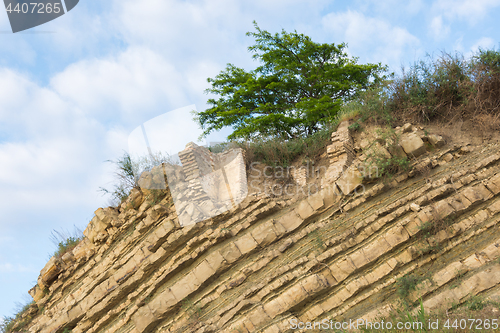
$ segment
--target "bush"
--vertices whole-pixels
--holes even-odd
[[[409,170],[410,161],[406,155],[402,156],[398,156],[397,151],[399,144],[399,136],[392,128],[388,127],[386,129],[379,132],[379,140],[386,144],[386,148],[390,155],[389,156],[382,150],[376,147],[377,141],[365,149],[366,162],[365,163],[365,176],[368,171],[370,178],[386,177],[397,174],[400,172]],[[374,168],[377,176],[373,177],[372,172]]]
[[[337,125],[335,123],[324,127],[320,130],[307,137],[301,137],[288,140],[284,140],[277,138],[272,139],[237,143],[237,145],[245,150],[247,168],[248,170],[251,162],[261,162],[267,165],[274,166],[289,167],[299,156],[304,155],[305,159],[316,160],[330,142],[331,135]]]
[[[25,316],[25,314],[29,309],[32,304],[36,304],[32,301],[31,301],[23,305],[21,303],[17,303],[18,311],[14,317],[4,317],[0,325],[0,333],[10,333],[14,332],[14,328],[18,332],[24,327],[32,320],[31,316]]]
[[[469,310],[476,311],[481,310],[487,305],[486,303],[481,297],[477,296],[472,296],[466,303],[466,305]]]
[[[416,286],[425,279],[423,278],[415,275],[409,274],[411,275],[404,276],[398,279],[397,282],[397,292],[399,296],[403,299],[405,299],[409,296],[410,292],[416,290]]]
[[[425,60],[417,62],[401,75],[397,77],[389,86],[390,90],[388,104],[391,113],[401,121],[414,120],[418,121],[443,120],[447,121],[461,119],[479,120],[486,114],[498,114],[500,103],[500,52],[495,50],[480,50],[477,54],[468,59],[458,53],[453,54],[444,53],[436,59],[429,57]]]
[[[111,189],[100,187],[99,190],[105,194],[110,194],[112,199],[112,205],[116,206],[122,203],[129,195],[132,188],[137,188],[140,175],[145,171],[149,171],[154,167],[163,163],[172,164],[179,164],[170,155],[159,152],[147,156],[137,157],[131,157],[126,151],[122,156],[116,160],[108,160],[108,162],[115,164],[116,168],[115,174],[116,182]]]
[[[55,246],[56,244],[56,250],[53,255],[58,258],[60,258],[66,253],[70,251],[78,245],[80,241],[84,238],[82,231],[75,226],[72,234],[66,231],[61,231],[53,230],[51,233],[50,239]]]
[[[388,107],[389,90],[388,89],[392,82],[392,81],[387,80],[382,82],[373,88],[365,91],[359,92],[353,100],[343,105],[342,109],[339,115],[339,120],[350,119],[358,119],[352,126],[351,129],[359,129],[359,123],[364,123],[368,122],[380,125],[392,125],[393,118]]]

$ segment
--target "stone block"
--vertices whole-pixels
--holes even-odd
[[[489,190],[494,194],[497,195],[499,192],[500,194],[500,173],[496,175],[489,180],[486,185]]]
[[[301,302],[309,296],[308,294],[303,287],[299,284],[294,284],[280,295],[279,298],[281,303],[285,305],[288,309],[296,305]]]
[[[433,134],[429,134],[431,135],[428,135],[428,139],[429,143],[433,145],[435,147],[439,148],[445,145],[445,141],[444,140],[441,136]]]
[[[389,273],[394,269],[386,262],[381,265],[377,267],[371,272],[366,275],[367,283],[372,284],[378,281]]]
[[[413,133],[408,133],[410,134],[405,134],[401,136],[400,144],[406,154],[415,157],[417,157],[425,153],[426,151],[425,145],[422,139],[417,135]]]
[[[207,280],[215,274],[215,270],[211,267],[207,261],[208,260],[203,260],[197,267],[193,269],[193,273],[198,281],[201,283],[205,282]]]
[[[358,269],[362,267],[368,263],[368,261],[365,256],[364,253],[363,249],[358,249],[358,250],[349,255],[349,257],[355,266]]]
[[[277,315],[287,310],[286,308],[283,308],[281,304],[277,298],[274,299],[264,305],[264,310],[270,317],[274,319]]]
[[[331,272],[331,273],[334,277],[339,283],[345,279],[349,274],[353,272],[356,268],[351,262],[350,259],[344,259],[337,262],[335,263],[329,267]]]
[[[459,274],[466,270],[463,266],[459,261],[450,264],[443,269],[439,271],[434,274],[432,279],[435,284],[439,287],[443,285],[454,278]]]
[[[480,184],[473,187],[469,187],[464,189],[461,193],[462,194],[472,203],[470,204],[474,204],[480,201],[484,201],[489,199],[494,196],[493,195],[484,185]]]
[[[137,312],[132,315],[132,322],[134,323],[135,327],[135,332],[139,333],[146,332],[151,323],[158,319],[153,315],[153,314],[151,310],[148,306],[143,306],[138,309]]]
[[[271,319],[262,306],[258,306],[252,310],[248,315],[248,318],[255,327],[257,327],[261,326],[266,323],[271,321]]]
[[[388,230],[385,235],[385,239],[390,246],[394,247],[409,239],[409,235],[408,233],[403,226],[398,225]]]
[[[411,123],[407,123],[402,126],[401,131],[403,133],[408,133],[412,131],[412,125]]]
[[[47,287],[51,285],[52,283],[57,277],[61,272],[61,262],[54,256],[53,255],[41,271],[40,273],[39,282],[41,282],[41,284],[39,283],[41,287]]]
[[[378,238],[372,242],[364,247],[363,250],[364,255],[368,262],[371,262],[375,260],[384,254],[391,249],[391,247],[384,238]]]
[[[113,226],[117,225],[119,223],[115,222],[118,221],[118,213],[115,208],[108,207],[106,208],[100,208],[95,211],[95,215],[99,218],[100,221],[106,225],[106,227],[107,227],[113,224]]]
[[[200,283],[196,278],[193,272],[187,273],[187,275],[183,277],[176,283],[170,288],[172,293],[177,300],[181,300],[183,299],[193,292],[197,290],[200,285]]]
[[[307,198],[307,201],[311,207],[315,210],[319,210],[319,209],[323,208],[324,204],[322,195],[319,192],[312,195]]]
[[[445,200],[441,200],[433,205],[434,213],[434,218],[437,219],[443,219],[455,212],[454,211],[453,207]]]
[[[277,222],[278,223],[283,226],[283,228],[287,231],[285,232],[290,232],[294,230],[299,227],[302,223],[303,221],[297,214],[295,210],[292,210],[286,214],[281,217]]]
[[[227,245],[222,248],[220,253],[225,260],[229,263],[232,263],[239,259],[242,255],[242,254],[238,248],[233,242],[229,242]]]
[[[344,195],[348,195],[355,191],[358,187],[362,185],[363,180],[363,176],[359,170],[356,167],[352,166],[347,169],[337,181],[336,184]]]
[[[234,241],[234,243],[238,248],[243,255],[244,255],[250,252],[258,246],[258,244],[253,238],[250,233],[245,233],[245,234]]]
[[[497,212],[500,212],[500,199],[498,199],[486,208],[489,210],[492,215],[499,213]]]
[[[300,281],[300,283],[306,292],[311,296],[315,294],[319,291],[325,288],[328,285],[316,274],[309,276]]]
[[[275,241],[277,239],[277,235],[275,232],[273,223],[270,221],[266,221],[266,222],[256,227],[251,232],[252,237],[253,237],[261,247],[268,245]]]
[[[210,253],[206,258],[207,263],[211,266],[214,271],[218,271],[223,265],[225,261],[224,257],[221,255],[219,251],[214,251]]]
[[[420,231],[420,228],[423,223],[417,218],[410,220],[410,222],[405,225],[404,226],[404,227],[410,236],[412,236],[416,234]]]
[[[304,220],[314,214],[314,210],[308,202],[308,200],[302,200],[298,206],[296,210],[299,216]]]
[[[179,302],[172,293],[170,289],[167,289],[156,297],[151,300],[148,304],[148,306],[152,311],[155,315],[160,316],[169,310]]]

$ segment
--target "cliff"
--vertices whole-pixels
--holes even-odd
[[[267,332],[291,332],[291,323],[331,320],[338,322],[353,319],[375,320],[406,304],[411,306],[421,298],[425,310],[449,309],[465,302],[475,295],[494,300],[499,297],[500,269],[500,144],[493,143],[477,146],[452,144],[418,126],[407,124],[388,136],[377,132],[354,134],[344,122],[334,134],[325,154],[329,167],[314,173],[299,167],[293,170],[295,186],[307,195],[277,196],[262,192],[249,193],[239,177],[236,191],[214,191],[216,182],[227,186],[227,177],[218,176],[210,182],[189,183],[189,170],[174,169],[172,173],[185,180],[184,197],[162,188],[134,189],[126,201],[116,208],[99,208],[85,232],[86,237],[77,247],[60,258],[53,257],[42,270],[37,284],[30,292],[36,303],[26,315],[30,318],[23,329],[32,332]],[[192,205],[189,217],[178,218],[179,205],[185,197],[199,200]],[[210,175],[210,171],[200,172],[214,154],[205,152],[197,155],[197,176]],[[194,212],[204,213],[208,204],[218,207],[215,214],[202,222]],[[414,285],[403,292],[398,288],[398,282],[413,276]],[[241,159],[227,173],[241,176],[244,165]],[[407,167],[398,162],[397,156],[411,160]],[[151,173],[141,178],[149,183],[156,177]],[[401,167],[392,177],[393,167]],[[321,186],[307,187],[314,182]]]

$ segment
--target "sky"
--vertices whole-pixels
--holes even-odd
[[[113,0],[101,1],[82,0],[72,11],[51,22],[20,33],[12,34],[5,10],[0,10],[0,317],[14,315],[17,302],[26,303],[28,290],[35,285],[39,273],[56,248],[49,238],[53,230],[85,229],[95,210],[109,205],[109,199],[97,190],[101,187],[111,187],[113,183],[113,164],[105,161],[115,160],[128,150],[128,137],[138,126],[169,111],[184,108],[169,119],[177,125],[168,128],[174,149],[198,138],[200,131],[185,106],[195,105],[198,112],[207,109],[207,78],[214,77],[230,63],[249,70],[258,66],[247,49],[254,41],[244,33],[254,30],[253,21],[271,33],[296,30],[321,43],[347,43],[349,54],[359,58],[359,63],[383,63],[395,72],[428,55],[437,57],[443,52],[461,52],[468,57],[480,48],[498,48],[500,40],[500,0],[384,0],[317,1],[287,0]],[[208,141],[221,141],[229,131],[209,136]]]

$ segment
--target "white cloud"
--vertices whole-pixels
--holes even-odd
[[[9,263],[0,263],[0,272],[5,273],[11,273],[15,272],[20,273],[37,273],[37,270],[31,267],[26,266],[19,263],[15,264]]]
[[[112,180],[112,165],[103,162],[121,156],[123,150],[127,150],[127,137],[131,130],[145,121],[178,107],[192,104],[191,99],[199,98],[199,94],[206,88],[206,75],[216,67],[209,61],[202,61],[185,70],[185,74],[167,62],[162,56],[144,47],[129,48],[120,54],[99,59],[83,60],[69,66],[63,71],[55,75],[47,86],[43,86],[12,70],[0,69],[0,117],[3,133],[8,141],[0,142],[0,188],[0,209],[8,216],[13,216],[29,202],[31,211],[43,209],[57,213],[60,206],[97,206],[99,201],[97,190],[100,186],[107,187]],[[183,123],[192,123],[192,114],[185,112],[177,120],[180,125],[171,127],[171,137],[182,138],[188,128]],[[9,223],[5,218],[0,224]],[[196,129],[197,125],[193,124],[191,128]]]
[[[338,36],[344,41],[348,43],[350,53],[354,55],[367,54],[366,60],[372,62],[381,62],[389,65],[394,68],[399,66],[404,54],[410,52],[412,54],[419,49],[420,45],[419,39],[410,33],[404,28],[393,26],[387,21],[381,19],[369,17],[355,11],[349,11],[341,13],[330,13],[323,18],[322,24],[326,33]]]
[[[450,28],[449,26],[444,24],[442,15],[438,15],[433,18],[430,24],[430,32],[434,39],[438,40],[442,40],[448,36],[450,32]]]
[[[180,72],[160,55],[146,48],[138,47],[132,47],[116,56],[108,57],[101,59],[84,60],[71,65],[51,80],[51,87],[61,95],[62,99],[75,104],[85,113],[101,118],[105,117],[109,119],[133,121],[138,119],[133,115],[139,111],[149,114],[161,104],[165,107],[189,104],[185,92],[191,88],[186,86],[185,81]]]
[[[437,0],[432,7],[432,12],[442,15],[448,19],[451,20],[459,19],[468,21],[472,25],[476,24],[483,18],[495,7],[500,6],[500,0]]]
[[[424,0],[409,0],[405,1],[395,0],[386,0],[382,1],[378,0],[357,0],[353,7],[360,11],[365,12],[376,13],[383,16],[399,17],[403,16],[405,17],[412,16],[418,14],[421,10],[425,8]]]
[[[494,47],[495,46],[495,42],[492,38],[488,37],[482,37],[474,43],[470,50],[472,51],[470,52],[475,52],[479,50],[479,48],[484,49],[490,49]]]

